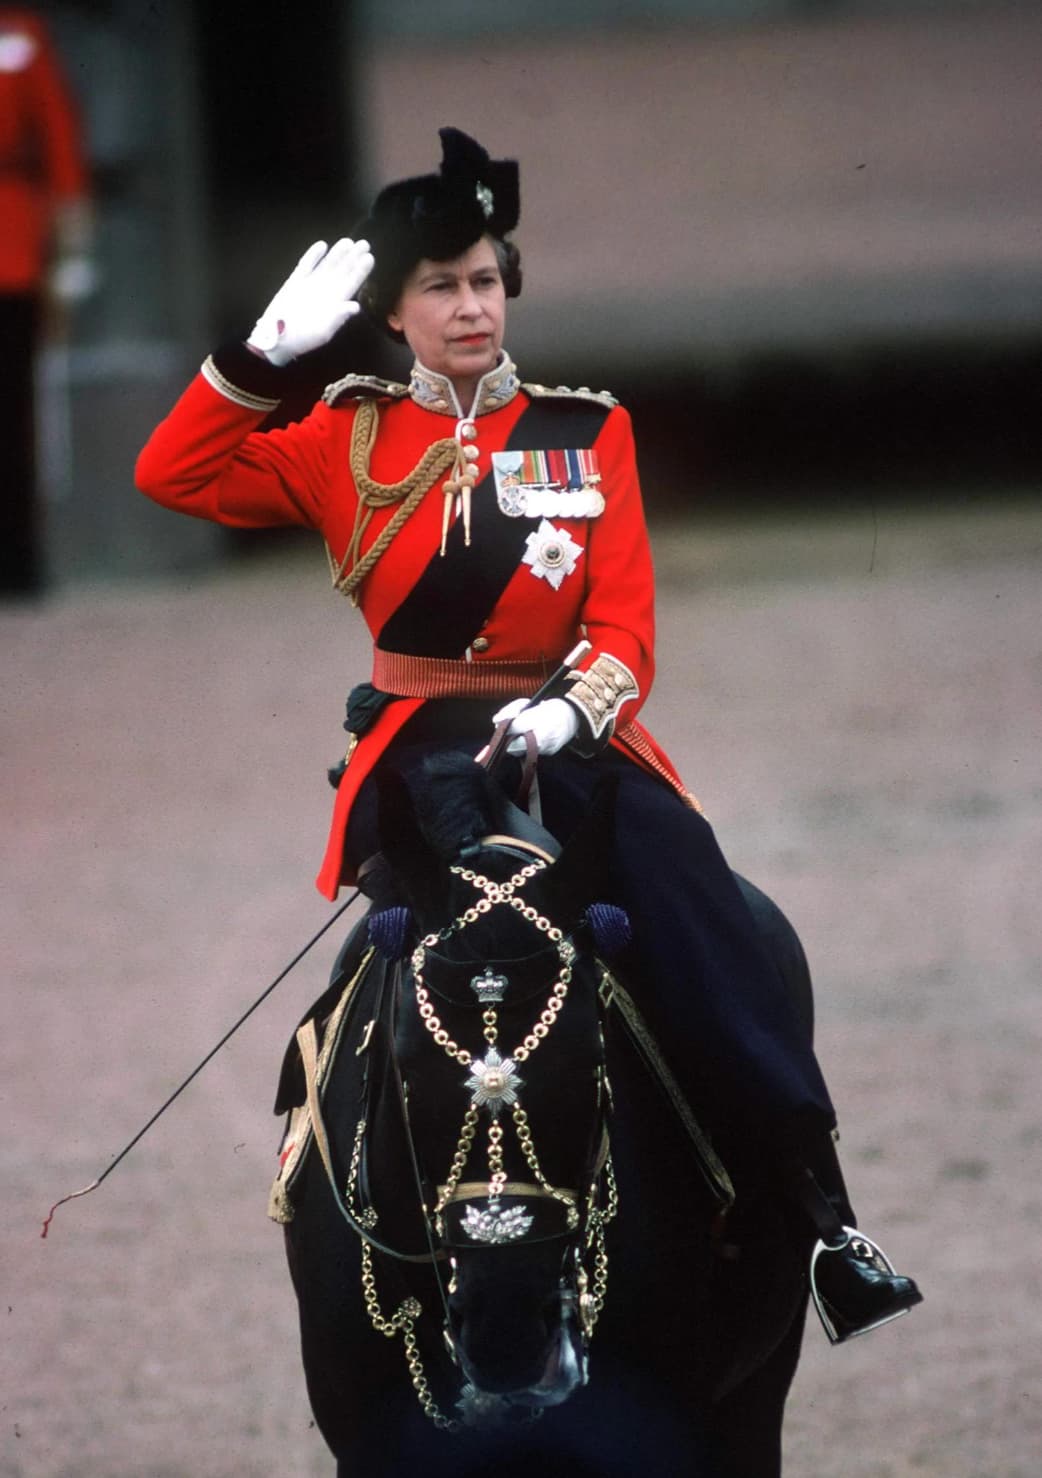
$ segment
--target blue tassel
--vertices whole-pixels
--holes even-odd
[[[370,914],[368,921],[368,932],[371,943],[386,959],[393,961],[403,958],[407,952],[407,944],[412,915],[407,907],[396,905]]]
[[[604,958],[611,958],[628,946],[632,938],[632,932],[628,914],[622,909],[614,905],[603,903],[594,903],[589,906],[586,917],[592,935],[596,952]]]

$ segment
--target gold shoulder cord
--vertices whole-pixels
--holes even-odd
[[[334,587],[357,604],[356,591],[429,490],[437,477],[454,463],[458,450],[455,438],[442,438],[432,443],[406,478],[395,484],[381,484],[371,478],[369,468],[379,424],[379,413],[375,400],[363,399],[359,403],[352,431],[350,454],[350,467],[358,497],[354,528],[343,561],[338,565],[327,542],[326,551]],[[401,502],[401,505],[363,558],[358,558],[361,542],[375,509]]]

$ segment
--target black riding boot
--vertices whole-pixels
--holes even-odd
[[[857,1230],[832,1136],[819,1133],[800,1155],[789,1183],[789,1192],[807,1214],[819,1235],[810,1262],[810,1287],[813,1300],[829,1341],[835,1345],[892,1321],[923,1300],[914,1281],[898,1274],[878,1245]]]

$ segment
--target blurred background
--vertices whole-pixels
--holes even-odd
[[[1042,353],[1042,13],[1037,4],[979,0],[537,0],[513,8],[458,0],[313,0],[304,15],[273,0],[241,13],[203,0],[42,5],[80,112],[93,192],[98,289],[74,309],[50,315],[37,367],[47,580],[134,573],[222,557],[230,536],[164,516],[128,495],[135,451],[213,343],[246,332],[305,244],[347,230],[381,182],[435,167],[437,126],[451,121],[522,164],[525,293],[512,310],[508,344],[525,378],[610,387],[633,409],[651,513],[740,504],[920,497],[952,503],[996,485],[1035,479],[1042,464],[1042,421],[1036,409]],[[403,368],[355,327],[316,368],[316,386],[351,367]]]
[[[440,0],[99,1],[0,11],[0,99],[22,97],[28,27],[43,17],[65,88],[50,88],[52,175],[38,134],[27,158],[12,147],[21,101],[0,114],[0,377],[28,343],[39,500],[20,505],[11,436],[0,422],[0,565],[9,578],[0,612],[4,836],[0,1184],[0,1478],[321,1478],[332,1466],[308,1411],[280,1235],[263,1215],[279,1131],[269,1109],[285,1039],[323,985],[340,940],[333,930],[95,1194],[64,1207],[41,1242],[46,1207],[99,1172],[330,913],[309,883],[325,835],[345,692],[370,671],[365,625],[330,589],[321,549],[290,534],[235,535],[159,510],[132,490],[136,452],[215,342],[247,332],[308,242],[346,231],[385,180],[436,166],[438,126],[453,123],[521,164],[525,294],[510,307],[508,345],[525,379],[611,388],[633,410],[659,580],[659,676],[643,715],[705,805],[731,863],[774,896],[799,929],[815,974],[819,1050],[841,1117],[844,1161],[864,1226],[927,1293],[913,1317],[836,1352],[810,1327],[786,1422],[786,1478],[1037,1478],[1042,1441],[1042,1192],[1039,876],[1042,872],[1042,6],[981,0]],[[57,253],[37,274],[4,279],[19,168],[52,190]],[[403,375],[398,351],[349,325],[287,416],[348,368]]]

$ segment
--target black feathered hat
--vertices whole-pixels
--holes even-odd
[[[513,160],[491,160],[486,150],[462,131],[448,127],[439,130],[443,155],[439,173],[415,177],[389,184],[377,195],[367,217],[356,225],[355,238],[369,240],[376,264],[360,295],[363,307],[383,325],[398,301],[403,281],[421,259],[448,260],[459,257],[486,234],[501,242],[517,225],[520,209],[518,164]],[[508,297],[520,293],[521,278],[518,251],[510,244],[500,260]]]

